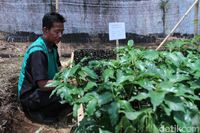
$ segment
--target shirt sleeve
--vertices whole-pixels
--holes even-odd
[[[37,52],[33,52],[30,56],[31,63],[30,61],[31,69],[31,74],[33,78],[33,80],[35,83],[40,80],[48,80],[48,59],[45,53],[41,51],[35,51]]]

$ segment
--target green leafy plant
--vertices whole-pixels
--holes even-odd
[[[129,41],[127,46],[118,49],[119,59],[117,60],[110,60],[90,61],[87,65],[83,65],[84,60],[77,64],[73,64],[73,68],[66,68],[56,74],[54,81],[47,86],[56,87],[56,88],[52,93],[60,96],[63,103],[67,102],[73,106],[73,116],[77,118],[77,111],[80,105],[83,104],[86,115],[74,132],[81,133],[90,133],[92,132],[107,133],[113,132],[118,133],[152,133],[167,132],[163,130],[175,126],[181,128],[192,128],[192,131],[174,130],[169,132],[182,132],[198,133],[200,129],[200,113],[198,108],[200,99],[198,95],[200,87],[200,51],[194,40],[192,41],[179,41],[172,42],[167,46],[165,51],[158,51],[147,49],[135,49],[133,41]]]

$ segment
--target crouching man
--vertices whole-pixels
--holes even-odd
[[[43,17],[42,24],[43,35],[30,45],[26,51],[22,64],[18,84],[18,96],[24,112],[26,116],[34,122],[50,124],[57,122],[59,114],[65,110],[71,110],[71,107],[67,104],[60,104],[60,99],[56,96],[49,97],[51,93],[51,91],[56,88],[48,88],[44,86],[51,82],[54,76],[58,72],[58,68],[61,67],[61,63],[60,63],[56,44],[60,42],[64,29],[64,24],[65,20],[63,16],[57,13],[53,12],[52,13],[48,13]]]

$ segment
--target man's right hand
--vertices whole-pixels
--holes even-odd
[[[37,84],[42,91],[51,91],[55,89],[54,87],[46,87],[46,85],[54,81],[52,80],[41,80],[37,81]]]

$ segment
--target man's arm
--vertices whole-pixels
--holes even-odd
[[[53,81],[54,80],[48,80],[48,59],[45,53],[41,51],[37,51],[33,53],[32,53],[30,57],[31,65],[31,74],[33,78],[33,80],[38,87],[43,91],[50,91],[50,92],[55,88],[51,87],[45,87],[45,86]]]

